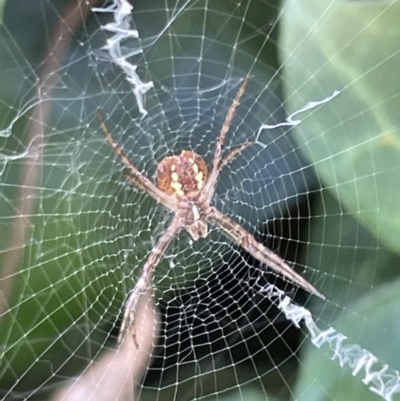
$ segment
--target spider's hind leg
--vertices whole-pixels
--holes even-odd
[[[144,265],[140,276],[133,290],[126,301],[123,319],[118,339],[120,344],[129,331],[131,332],[135,346],[139,349],[139,344],[136,334],[135,321],[137,309],[143,294],[145,294],[149,286],[153,271],[160,261],[168,247],[174,239],[176,234],[181,230],[182,226],[181,218],[179,216],[174,218],[174,219],[161,236],[149,256]]]
[[[133,341],[136,348],[139,348],[139,345],[136,334],[135,321],[136,314],[141,296],[146,293],[147,287],[147,282],[145,278],[141,277],[135,286],[128,299],[125,304],[125,309],[123,318],[118,339],[118,343],[121,343],[129,329],[132,335]]]

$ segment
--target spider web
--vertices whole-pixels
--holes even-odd
[[[104,4],[100,1],[11,0],[5,5],[0,37],[0,230],[0,398],[6,400],[126,400],[362,400],[399,400],[399,242],[400,143],[399,124],[399,3],[324,0],[172,1],[135,1],[133,11],[124,0]],[[227,137],[226,152],[248,141],[254,142],[223,169],[212,204],[248,230],[255,238],[276,252],[326,296],[326,300],[316,299],[272,272],[210,226],[211,235],[194,243],[185,232],[175,240],[153,274],[153,286],[144,300],[138,323],[140,347],[137,351],[130,343],[116,344],[125,300],[151,250],[171,219],[169,213],[126,181],[124,166],[108,144],[96,115],[100,107],[114,136],[131,160],[152,180],[157,164],[165,157],[187,148],[195,151],[210,164],[216,140],[232,100],[246,74],[250,80]]]

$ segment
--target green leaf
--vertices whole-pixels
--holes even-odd
[[[349,343],[358,344],[380,358],[383,363],[388,363],[391,368],[399,368],[398,327],[400,320],[397,312],[400,295],[398,288],[400,283],[399,256],[379,246],[377,240],[355,220],[350,213],[345,213],[331,191],[326,190],[321,192],[321,197],[314,200],[313,214],[310,227],[310,243],[304,263],[310,266],[316,266],[330,278],[317,287],[333,302],[316,301],[311,310],[321,328],[326,327],[323,322],[327,322],[332,327],[349,337]],[[340,368],[336,361],[331,361],[327,348],[318,349],[309,342],[301,359],[299,379],[297,384],[296,399],[311,401],[333,400],[340,401],[356,400],[377,401],[381,399],[364,385],[359,377],[354,378],[349,370]],[[325,239],[321,246],[321,238]]]
[[[6,4],[7,0],[0,0],[0,25],[4,24],[3,23],[3,20],[4,8]]]
[[[286,2],[282,22],[282,39],[281,44],[283,63],[285,67],[285,90],[290,96],[287,107],[290,112],[298,110],[307,102],[321,100],[332,94],[334,90],[340,90],[341,94],[332,101],[316,110],[301,115],[302,123],[297,127],[294,137],[302,152],[315,167],[319,176],[346,208],[351,211],[376,238],[395,251],[400,252],[400,158],[399,97],[400,77],[398,70],[400,59],[398,48],[400,40],[400,2],[369,2],[310,0],[291,0]]]
[[[319,199],[314,199],[313,215],[310,221],[310,241],[303,259],[302,264],[319,271],[321,276],[329,278],[320,283],[316,283],[320,291],[329,299],[335,301],[327,303],[317,300],[312,312],[326,321],[331,321],[350,304],[371,291],[371,289],[396,279],[400,276],[400,259],[399,255],[381,247],[375,237],[361,225],[357,221],[350,213],[345,213],[337,200],[329,190],[323,190]]]

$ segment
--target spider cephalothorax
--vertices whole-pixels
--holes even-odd
[[[235,243],[240,246],[261,262],[311,293],[324,298],[322,294],[304,278],[293,270],[283,259],[260,243],[247,231],[243,227],[211,205],[219,175],[221,169],[252,143],[246,142],[223,157],[223,148],[226,136],[247,83],[247,76],[237,93],[235,98],[227,113],[225,120],[216,143],[211,171],[209,172],[206,164],[203,158],[192,151],[184,150],[178,155],[166,157],[159,164],[156,173],[156,186],[129,160],[108,129],[100,110],[99,115],[100,122],[109,142],[122,161],[130,170],[129,181],[137,187],[151,195],[158,202],[175,214],[173,220],[160,237],[144,265],[140,276],[125,305],[124,316],[119,337],[120,342],[127,331],[131,330],[134,341],[138,347],[135,328],[135,314],[140,296],[147,290],[152,271],[159,262],[174,238],[182,229],[186,229],[194,240],[207,237],[208,233],[208,225],[212,225]]]

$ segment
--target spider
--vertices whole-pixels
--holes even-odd
[[[156,183],[154,184],[132,163],[115,140],[106,125],[105,120],[100,110],[97,111],[100,123],[109,143],[125,165],[130,169],[130,173],[127,177],[129,182],[148,194],[174,214],[172,221],[160,237],[147,259],[137,282],[126,301],[123,319],[118,340],[119,344],[130,329],[136,348],[140,347],[136,339],[135,322],[135,317],[140,297],[146,292],[154,269],[158,264],[169,246],[176,236],[184,229],[189,233],[193,240],[207,237],[209,225],[214,226],[235,243],[240,246],[261,262],[311,293],[320,297],[325,298],[318,290],[305,279],[294,271],[282,258],[256,240],[247,230],[211,205],[221,169],[252,143],[247,142],[232,151],[223,158],[223,149],[225,140],[237,108],[247,85],[248,77],[245,77],[228,111],[218,138],[216,142],[211,171],[202,157],[190,150],[183,150],[180,154],[166,157],[159,163],[156,172]]]

